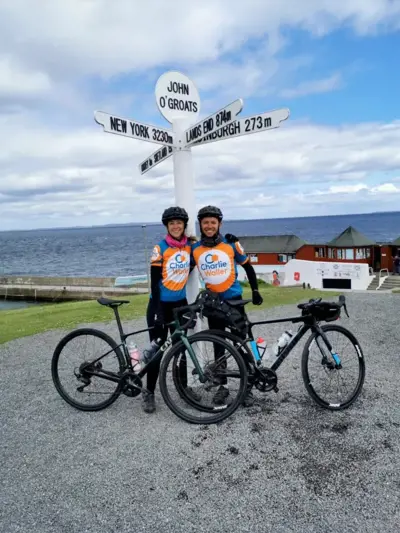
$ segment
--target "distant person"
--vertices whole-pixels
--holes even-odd
[[[256,305],[261,305],[263,300],[258,290],[258,283],[255,271],[237,238],[228,234],[224,238],[220,233],[223,217],[222,211],[218,207],[212,206],[207,206],[200,209],[198,214],[201,236],[200,241],[192,244],[192,255],[207,289],[219,294],[222,300],[242,300],[242,287],[238,280],[237,264],[242,266],[246,272],[252,291],[252,302]],[[227,382],[226,377],[214,396],[213,400],[216,405],[223,405],[230,392],[226,386]],[[216,329],[225,330],[227,325],[225,321],[209,317],[208,324],[210,329]],[[249,385],[243,405],[250,406],[254,402],[253,395]],[[217,349],[214,358],[222,356]],[[237,308],[244,314],[244,307]]]
[[[393,274],[399,274],[400,276],[400,249],[398,249],[396,254],[394,258],[393,265],[394,266],[393,270]]]
[[[191,244],[185,232],[189,218],[186,210],[180,207],[168,207],[162,215],[162,223],[167,227],[167,235],[154,247],[150,261],[151,293],[147,310],[147,323],[149,328],[154,327],[149,333],[150,341],[160,338],[162,344],[167,339],[168,331],[166,324],[174,320],[173,310],[178,307],[188,305],[186,297],[186,286],[190,271],[191,249]],[[161,360],[150,364],[147,375],[147,390],[142,391],[142,408],[147,413],[152,413],[156,410],[154,393],[158,377]],[[193,390],[188,388],[187,390],[197,402],[200,398]],[[186,364],[180,368],[185,375],[182,381],[186,380]],[[170,334],[174,330],[173,326],[169,326]]]
[[[279,274],[275,269],[272,273],[273,277],[272,285],[277,286],[279,286],[280,285]]]

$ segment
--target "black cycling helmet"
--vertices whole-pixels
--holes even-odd
[[[198,213],[197,217],[199,221],[199,222],[204,218],[209,217],[213,217],[217,218],[220,222],[222,221],[223,217],[222,211],[217,207],[209,205],[202,208],[198,211]]]
[[[174,206],[175,207],[170,207],[166,209],[163,213],[162,218],[162,222],[166,227],[168,223],[168,222],[172,220],[182,220],[185,224],[186,225],[189,219],[189,217],[185,209],[177,206],[176,207]]]

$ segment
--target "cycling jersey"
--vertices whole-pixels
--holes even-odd
[[[186,297],[186,285],[190,270],[190,257],[191,247],[189,244],[181,248],[175,248],[169,247],[166,241],[163,240],[154,247],[151,258],[151,266],[157,266],[162,268],[162,274],[159,286],[160,290],[160,301],[170,302],[182,300]]]
[[[213,247],[205,247],[199,242],[192,245],[192,257],[205,284],[206,288],[220,294],[223,299],[228,299],[242,295],[242,288],[238,280],[237,264],[242,265],[248,262],[249,259],[239,242],[229,243],[224,237],[222,242]]]

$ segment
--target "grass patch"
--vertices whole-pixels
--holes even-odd
[[[110,322],[114,320],[114,315],[112,310],[104,306],[99,305],[94,299],[90,301],[70,302],[37,306],[21,309],[15,309],[7,311],[0,311],[0,344],[19,338],[41,333],[49,330],[60,329],[72,330],[82,323]],[[283,288],[266,285],[259,288],[264,300],[262,306],[254,306],[250,304],[246,305],[247,312],[283,305],[296,303],[311,298],[321,297],[329,300],[336,299],[339,293],[297,288]],[[124,321],[136,319],[145,316],[148,300],[147,294],[122,297],[132,302],[124,305],[119,308],[121,319]],[[251,290],[244,288],[243,298],[251,298]]]

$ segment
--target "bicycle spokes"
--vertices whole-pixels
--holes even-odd
[[[90,407],[93,402],[97,404],[101,395],[105,398],[112,396],[118,386],[116,378],[120,370],[120,363],[114,351],[110,350],[110,346],[101,338],[91,335],[81,335],[74,338],[64,346],[59,355],[57,369],[59,383],[65,394],[77,403]]]
[[[195,354],[194,362],[187,349],[183,347],[168,363],[166,385],[171,400],[181,412],[188,416],[196,416],[197,420],[203,419],[205,424],[214,416],[216,411],[226,409],[242,392],[241,373],[236,360],[228,351],[224,351],[223,346],[215,346],[213,342],[208,342],[204,340],[196,341],[191,340],[191,347]]]
[[[351,338],[347,337],[343,332],[334,330],[325,333],[333,350],[329,350],[321,335],[316,337],[316,342],[310,344],[307,366],[308,382],[314,394],[323,402],[332,406],[337,406],[344,405],[352,399],[359,385],[360,375],[360,371],[359,354]]]

